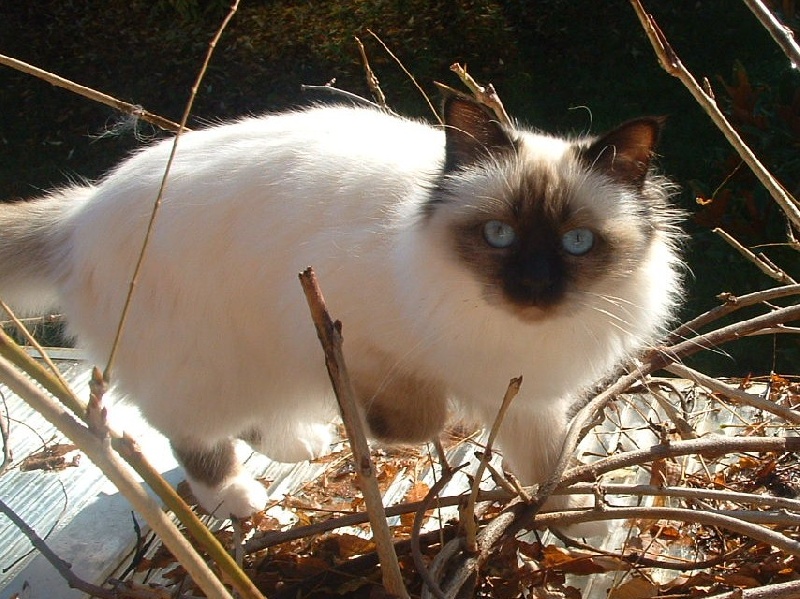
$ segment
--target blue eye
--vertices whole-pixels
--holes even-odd
[[[578,228],[566,232],[562,237],[562,247],[570,254],[576,256],[580,256],[585,254],[591,250],[594,244],[594,235],[591,230],[584,228]]]
[[[484,237],[487,243],[492,247],[501,249],[510,247],[516,240],[516,233],[511,226],[501,221],[492,220],[485,223],[483,230]]]

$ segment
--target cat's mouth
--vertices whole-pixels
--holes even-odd
[[[538,303],[528,303],[509,301],[506,297],[499,301],[495,298],[495,302],[490,302],[507,313],[509,313],[519,320],[527,324],[537,323],[556,318],[569,316],[575,312],[577,308],[566,302]]]

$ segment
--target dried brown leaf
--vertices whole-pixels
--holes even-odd
[[[647,599],[655,597],[659,594],[659,587],[652,582],[643,578],[638,577],[631,578],[625,582],[611,589],[608,595],[608,599]]]

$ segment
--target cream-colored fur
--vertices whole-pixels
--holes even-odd
[[[443,203],[422,215],[442,172],[446,136],[436,128],[367,109],[336,107],[248,119],[181,136],[155,229],[134,295],[114,374],[117,385],[138,404],[147,419],[177,444],[207,446],[254,429],[259,433],[258,450],[283,460],[309,459],[327,450],[326,429],[336,411],[322,355],[296,273],[313,265],[332,315],[343,322],[344,351],[355,381],[362,377],[376,397],[361,397],[365,410],[380,396],[381,380],[388,387],[407,388],[411,379],[427,380],[468,411],[491,423],[510,378],[523,375],[524,383],[500,435],[500,447],[525,482],[544,478],[559,450],[570,401],[623,360],[654,341],[669,315],[678,289],[677,260],[670,232],[663,228],[637,242],[645,249],[624,268],[588,288],[568,291],[563,307],[540,318],[522,319],[490,293],[450,246],[452,223],[515,184],[519,172],[551,168],[572,200],[601,227],[649,228],[650,223],[631,223],[627,210],[635,193],[575,161],[572,141],[517,131],[517,163],[450,175],[450,184],[463,203]],[[53,298],[67,316],[70,328],[99,364],[107,358],[170,149],[169,140],[135,154],[97,184],[70,188],[28,204],[0,210],[0,297]],[[263,507],[265,495],[238,470],[230,470],[221,484],[194,483],[207,508],[221,507],[238,515]],[[13,249],[23,244],[37,248],[29,262]],[[410,419],[426,419],[425,409],[411,401]]]

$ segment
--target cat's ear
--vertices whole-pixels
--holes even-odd
[[[645,117],[626,122],[598,139],[581,151],[581,155],[590,167],[601,171],[621,183],[630,185],[638,189],[642,187],[649,169],[654,150],[666,119],[662,117]]]
[[[489,108],[465,96],[452,93],[445,96],[443,108],[443,117],[446,137],[445,172],[450,172],[457,169],[469,166],[482,159],[498,153],[514,152],[515,148],[514,140],[493,114]]]

